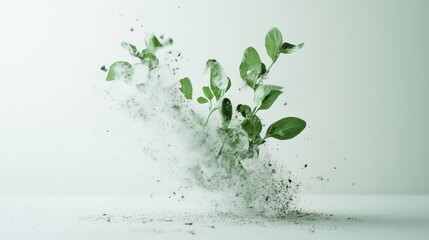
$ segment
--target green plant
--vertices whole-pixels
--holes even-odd
[[[272,28],[265,37],[265,47],[268,55],[272,61],[268,67],[262,62],[256,49],[250,47],[245,50],[239,69],[240,75],[245,84],[254,91],[253,108],[246,104],[238,104],[235,108],[240,117],[237,122],[234,117],[234,108],[230,100],[226,95],[231,87],[231,80],[220,63],[213,59],[206,62],[206,67],[209,72],[209,83],[201,89],[203,94],[196,99],[198,104],[208,104],[208,113],[201,127],[206,128],[212,114],[219,110],[221,118],[221,125],[217,130],[223,140],[220,149],[215,157],[216,161],[222,156],[230,170],[244,171],[241,161],[259,154],[259,146],[265,143],[269,137],[281,140],[293,139],[307,126],[305,121],[295,117],[285,117],[273,123],[267,128],[265,135],[261,135],[263,128],[258,112],[269,109],[283,92],[281,86],[264,84],[268,75],[281,54],[290,54],[303,47],[303,43],[296,45],[284,42],[280,31],[276,28]],[[172,39],[159,39],[151,34],[146,40],[146,48],[140,51],[132,44],[123,42],[122,46],[133,56],[139,59],[142,64],[148,67],[150,71],[158,67],[160,63],[155,53],[163,47],[172,44]],[[119,61],[112,64],[109,69],[106,80],[109,81],[127,78],[133,74],[134,69],[133,65],[125,61]],[[193,87],[190,79],[186,77],[179,81],[180,85],[179,89],[187,100],[193,100]]]
[[[149,68],[149,70],[153,70],[159,66],[159,61],[155,54],[160,49],[173,43],[173,40],[170,38],[164,40],[162,36],[161,40],[157,37],[153,35],[149,35],[146,39],[145,44],[146,48],[139,52],[135,45],[126,42],[122,42],[121,45],[126,49],[127,49],[131,56],[138,58],[141,62],[141,63]],[[110,66],[108,72],[106,79],[107,81],[118,80],[129,77],[133,74],[134,70],[133,65],[128,62],[124,61],[117,61]]]
[[[294,117],[285,117],[271,124],[266,131],[265,135],[261,136],[263,125],[257,113],[262,110],[268,110],[282,93],[282,86],[268,85],[263,82],[267,79],[269,73],[281,54],[290,54],[303,47],[303,43],[296,45],[284,42],[280,31],[276,28],[272,28],[267,34],[265,38],[265,47],[268,55],[272,61],[268,68],[261,60],[257,51],[252,46],[246,49],[239,68],[240,75],[243,81],[254,91],[253,108],[245,104],[238,104],[236,110],[242,117],[239,124],[231,124],[233,109],[231,101],[225,96],[231,86],[231,81],[220,64],[215,60],[211,60],[207,61],[206,66],[210,73],[208,86],[204,86],[202,90],[204,95],[197,98],[197,102],[201,104],[209,104],[209,110],[204,126],[206,126],[213,112],[219,109],[222,121],[222,125],[219,129],[219,133],[224,136],[224,142],[219,152],[215,158],[218,159],[227,144],[229,150],[225,155],[232,165],[237,166],[241,166],[241,160],[248,157],[253,157],[254,153],[259,154],[259,146],[265,143],[268,138],[274,138],[280,140],[292,139],[304,130],[306,123],[304,120]],[[192,100],[192,85],[189,78],[180,79],[182,86],[180,89],[187,99]]]

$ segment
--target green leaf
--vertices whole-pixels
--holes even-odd
[[[210,73],[210,87],[216,99],[219,100],[224,94],[228,88],[229,82],[229,78],[227,77],[225,72],[222,66],[215,60],[208,60],[206,64],[207,69],[209,69]]]
[[[230,78],[228,76],[228,84],[225,92],[227,92],[231,87],[232,86]]]
[[[133,68],[131,64],[127,62],[123,61],[119,61],[112,64],[109,69],[106,80],[109,81],[115,80],[119,80],[130,77],[131,76],[133,72]]]
[[[204,95],[208,98],[206,99],[212,100],[214,96],[213,95],[212,90],[211,92],[210,87],[206,86],[203,87],[203,91]]]
[[[237,128],[229,129],[229,131],[227,131],[227,138],[225,139],[227,144],[234,150],[238,152],[245,151],[249,150],[249,140],[248,135],[242,128],[238,127]]]
[[[279,91],[283,88],[282,87],[273,85],[260,85],[255,92],[254,98],[254,102],[258,109],[260,110],[264,110],[270,108],[271,106],[278,97],[282,92],[283,91]]]
[[[192,100],[192,94],[193,90],[192,88],[192,84],[189,78],[188,79],[187,77],[180,80],[179,81],[181,85],[180,90],[184,95],[186,99]]]
[[[267,34],[265,38],[265,45],[267,53],[273,61],[276,61],[281,51],[282,43],[283,45],[283,40],[281,32],[275,27],[273,27]]]
[[[138,56],[139,58],[142,62],[145,65],[151,70],[152,70],[159,66],[159,61],[155,54],[149,50],[148,49],[144,49]]]
[[[282,91],[274,90],[270,92],[262,102],[262,104],[259,108],[259,110],[264,110],[269,109],[276,100],[277,99],[279,95],[283,93]]]
[[[207,99],[204,97],[198,97],[197,100],[198,103],[203,104],[204,104],[209,102],[208,99]]]
[[[241,113],[241,115],[245,118],[251,115],[252,111],[250,107],[247,105],[240,104],[238,105],[236,110]]]
[[[261,77],[265,77],[267,73],[267,69],[265,64],[261,62]]]
[[[232,118],[232,106],[231,102],[228,98],[224,98],[222,102],[220,110],[222,118],[222,122],[223,128],[228,128]]]
[[[156,51],[158,49],[163,47],[163,46],[156,36],[155,36],[152,34],[146,38],[146,46],[149,50],[154,51]]]
[[[262,71],[262,67],[261,62],[259,55],[255,49],[252,47],[250,47],[245,50],[243,58],[239,68],[241,77],[245,82],[245,83],[253,89],[255,89],[258,80]]]
[[[265,143],[265,139],[264,141],[260,136],[258,136],[254,139],[253,140],[254,145],[255,145],[257,146]],[[256,149],[258,151],[260,150]],[[259,151],[258,153],[259,156]]]
[[[246,131],[250,139],[255,139],[258,137],[262,130],[262,124],[260,120],[256,115],[253,115],[249,117],[245,119],[244,119],[241,125],[244,131]]]
[[[282,44],[281,49],[281,53],[288,54],[292,53],[300,49],[304,46],[304,43],[298,44],[300,45],[296,45],[290,44],[285,42],[285,43]]]
[[[131,55],[137,57],[138,57],[139,53],[136,47],[136,46],[133,45],[126,42],[122,42],[121,45],[123,47],[128,50]]]
[[[273,137],[274,138],[281,140],[285,140],[293,138],[303,131],[306,126],[306,122],[304,120],[294,117],[288,117],[281,119],[276,122],[273,123],[267,130],[265,138]]]

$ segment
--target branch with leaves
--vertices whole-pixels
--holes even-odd
[[[231,85],[231,81],[226,75],[225,71],[221,65],[215,60],[208,60],[206,64],[206,68],[210,73],[210,79],[209,86],[204,86],[202,89],[204,96],[197,97],[197,102],[201,104],[209,104],[209,112],[205,122],[203,126],[206,126],[213,112],[220,109],[222,101],[224,100],[224,96],[226,92],[230,89]],[[192,100],[192,86],[191,82],[189,78],[184,78],[179,81],[182,84],[180,89],[187,99]]]
[[[303,131],[306,126],[306,121],[296,117],[285,117],[271,124],[267,129],[265,135],[261,136],[263,125],[258,115],[259,111],[268,110],[282,93],[282,86],[270,85],[263,83],[281,54],[290,54],[303,47],[303,43],[296,45],[284,42],[281,32],[276,28],[272,28],[265,37],[265,47],[268,55],[272,61],[268,67],[262,62],[256,49],[252,47],[246,48],[239,69],[240,76],[247,86],[254,90],[253,108],[246,104],[239,104],[235,107],[237,114],[241,116],[238,122],[233,122],[234,108],[230,100],[226,95],[231,87],[231,80],[220,63],[215,60],[208,60],[205,67],[209,72],[209,83],[202,87],[202,95],[195,100],[200,104],[206,104],[209,112],[203,125],[205,129],[214,112],[219,110],[222,123],[218,128],[218,133],[222,135],[224,140],[218,153],[215,157],[216,161],[222,154],[232,168],[243,170],[241,160],[251,157],[255,154],[259,155],[259,146],[265,143],[268,138],[274,138],[280,140],[292,139]],[[159,61],[156,55],[157,50],[172,44],[172,39],[160,39],[151,34],[146,40],[146,48],[140,51],[132,44],[123,42],[122,46],[133,56],[139,59],[141,64],[147,66],[150,71],[159,66]],[[112,64],[108,71],[106,81],[123,79],[132,75],[134,71],[134,66],[126,61],[119,61]],[[190,79],[186,77],[179,81],[181,91],[186,99],[193,100],[193,87]]]
[[[210,72],[210,85],[203,87],[204,96],[198,97],[197,102],[201,104],[209,104],[209,112],[204,126],[206,126],[213,112],[219,109],[223,125],[218,129],[225,137],[226,141],[222,146],[216,158],[218,158],[224,148],[225,144],[229,144],[230,149],[234,149],[237,143],[228,138],[236,138],[236,134],[243,130],[247,135],[247,150],[244,157],[251,157],[255,153],[259,154],[259,146],[265,143],[268,138],[274,138],[280,140],[285,140],[293,138],[303,131],[306,126],[306,122],[300,118],[294,117],[285,117],[271,124],[268,128],[263,138],[261,134],[263,126],[261,121],[257,114],[260,110],[268,110],[282,93],[282,86],[264,84],[264,80],[267,79],[269,73],[281,54],[290,54],[303,47],[304,44],[294,45],[283,41],[282,33],[276,28],[272,28],[267,34],[265,38],[265,47],[268,55],[272,61],[268,68],[261,60],[259,55],[256,49],[252,47],[247,48],[244,53],[239,69],[240,75],[243,81],[254,91],[253,108],[245,104],[238,104],[236,110],[242,117],[239,126],[230,126],[233,113],[232,103],[225,95],[231,86],[231,81],[227,76],[221,65],[215,60],[209,60],[206,65]],[[180,80],[182,86],[180,89],[187,99],[192,100],[192,85],[189,78],[185,78]],[[234,155],[238,155],[235,151]]]
[[[143,65],[147,66],[149,70],[153,70],[159,66],[159,61],[156,55],[157,50],[170,45],[173,43],[173,40],[170,38],[164,40],[157,37],[153,35],[149,35],[146,39],[145,44],[146,48],[139,52],[135,45],[126,42],[122,42],[121,45],[129,52],[131,56],[138,58]],[[134,70],[133,65],[128,62],[124,61],[117,61],[110,66],[108,72],[106,80],[108,81],[117,80],[121,80],[129,77],[133,74]]]

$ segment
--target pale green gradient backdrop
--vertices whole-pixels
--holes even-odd
[[[0,0],[0,184],[0,194],[134,194],[147,193],[153,190],[144,178],[143,160],[137,145],[126,152],[112,140],[107,140],[94,129],[112,126],[99,117],[117,117],[99,110],[99,100],[93,86],[102,87],[104,75],[99,69],[100,65],[114,61],[125,53],[117,44],[124,39],[142,43],[143,31],[130,33],[129,28],[138,28],[137,17],[144,24],[146,32],[154,31],[172,36],[176,41],[176,46],[189,59],[181,74],[188,75],[193,79],[202,79],[203,65],[208,58],[216,58],[223,64],[231,77],[239,81],[238,66],[244,49],[252,44],[264,55],[263,40],[268,29],[276,25],[284,34],[284,39],[294,43],[305,41],[305,47],[294,55],[282,57],[272,71],[271,80],[286,86],[285,95],[279,100],[288,102],[287,108],[279,103],[273,116],[263,115],[265,121],[273,121],[285,115],[301,116],[311,126],[298,138],[292,141],[279,143],[280,149],[275,155],[302,179],[305,193],[362,194],[429,194],[429,144],[427,138],[429,134],[429,26],[429,1],[169,1],[12,1]],[[134,136],[125,133],[118,141],[132,144]],[[327,184],[313,179],[319,175],[330,179]],[[114,159],[119,156],[124,160],[119,166]],[[310,165],[307,169],[301,169],[304,164]]]

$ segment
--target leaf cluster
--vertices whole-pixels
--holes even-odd
[[[231,82],[230,78],[226,74],[224,68],[215,60],[208,60],[206,63],[206,69],[209,73],[209,84],[202,87],[203,96],[200,96],[196,99],[198,103],[203,104],[209,104],[209,113],[205,122],[204,126],[207,124],[209,119],[213,112],[220,109],[222,113],[223,125],[227,127],[232,117],[232,110],[226,109],[227,108],[232,108],[230,100],[224,98],[225,95],[231,87]],[[186,99],[192,100],[193,96],[192,97],[193,89],[192,84],[189,78],[185,77],[179,81],[181,85],[180,90],[184,95]]]
[[[271,108],[283,91],[283,87],[264,83],[268,76],[273,66],[282,54],[290,54],[303,47],[303,43],[296,45],[285,42],[281,33],[275,26],[267,34],[265,38],[265,50],[271,61],[268,66],[262,62],[259,54],[255,48],[249,47],[245,50],[239,68],[240,76],[246,85],[254,91],[253,104],[237,104],[235,108],[230,99],[225,96],[231,87],[231,80],[220,63],[213,59],[206,61],[206,69],[209,74],[209,82],[202,87],[202,94],[196,98],[197,103],[208,105],[208,113],[204,126],[206,126],[212,114],[219,110],[222,124],[217,131],[224,136],[224,141],[217,158],[222,154],[222,150],[227,146],[231,167],[243,169],[239,160],[248,157],[252,157],[254,153],[259,154],[259,146],[265,143],[267,139],[272,138],[280,140],[292,139],[303,131],[306,126],[306,121],[296,117],[285,117],[276,121],[269,126],[263,135],[263,123],[258,115],[259,111],[265,111]],[[139,51],[136,46],[125,42],[121,44],[132,56],[138,58],[142,64],[153,70],[159,66],[159,61],[155,54],[157,50],[172,44],[172,39],[159,39],[153,35],[149,35],[145,42],[146,48]],[[108,81],[126,78],[133,74],[134,68],[128,61],[117,61],[110,66],[106,80]],[[180,79],[180,90],[186,99],[193,100],[194,90],[190,79],[187,77]],[[238,120],[233,119],[235,113]]]
[[[231,87],[231,80],[226,74],[222,66],[215,60],[209,60],[206,64],[206,68],[210,71],[209,84],[203,87],[202,91],[204,95],[197,98],[197,102],[201,104],[209,104],[209,111],[205,126],[214,111],[219,110],[222,121],[222,125],[220,130],[226,137],[226,143],[230,144],[232,148],[238,148],[237,143],[232,144],[231,138],[241,132],[246,132],[247,152],[251,154],[260,152],[258,146],[265,143],[267,138],[274,138],[280,140],[285,140],[293,138],[303,131],[306,126],[306,122],[300,118],[294,117],[285,117],[271,124],[266,131],[264,136],[261,136],[263,125],[260,118],[257,114],[259,110],[269,110],[283,92],[281,86],[264,84],[264,81],[267,77],[272,67],[276,62],[281,54],[290,54],[303,47],[303,43],[296,45],[284,42],[280,31],[274,27],[267,34],[265,38],[265,48],[268,55],[272,61],[268,68],[262,61],[256,49],[252,47],[247,48],[244,52],[239,71],[242,80],[254,91],[253,108],[245,104],[238,104],[235,109],[241,117],[240,123],[236,126],[230,126],[233,113],[233,106],[230,100],[224,96]],[[192,100],[192,84],[189,78],[184,78],[180,80],[181,86],[180,90],[188,100]],[[243,145],[241,140],[240,145]]]
[[[146,48],[140,51],[139,51],[135,45],[126,42],[122,42],[121,46],[127,50],[131,56],[138,58],[142,64],[146,66],[151,70],[156,69],[159,65],[159,61],[156,55],[156,51],[164,47],[172,44],[173,40],[170,38],[163,40],[152,34],[147,37],[145,42]],[[117,61],[110,66],[108,72],[106,80],[108,81],[117,80],[129,77],[134,72],[134,68],[129,62],[123,61]]]

